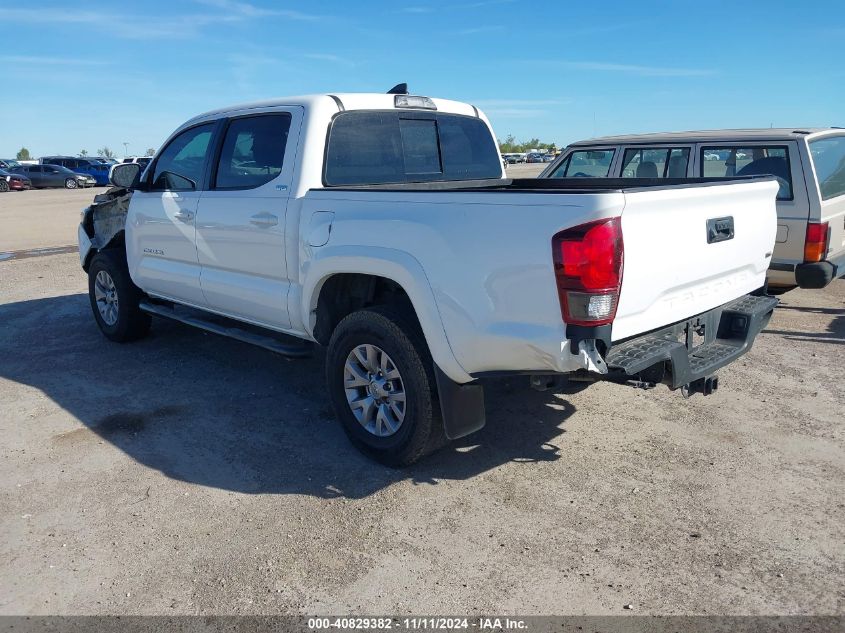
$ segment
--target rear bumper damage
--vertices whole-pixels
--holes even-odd
[[[679,389],[685,397],[695,393],[711,394],[719,387],[716,372],[749,351],[757,335],[766,327],[779,301],[774,297],[754,292],[683,321],[615,343],[610,342],[610,327],[566,329],[571,345],[595,360],[595,368],[566,373],[526,372],[493,372],[495,376],[528,374],[532,389],[543,391],[559,386],[562,380],[585,383],[607,381],[643,388],[664,384],[673,390]],[[479,379],[461,386],[450,381],[442,372],[438,372],[438,386],[446,434],[451,440],[475,431],[484,425],[485,416],[482,384]],[[480,379],[491,375],[476,374],[475,378]],[[603,357],[598,348],[606,350]]]
[[[693,317],[653,331],[610,344],[610,329],[599,329],[567,332],[573,342],[583,348],[585,344],[599,341],[605,353],[601,356],[594,345],[590,346],[604,362],[604,366],[592,371],[579,370],[566,375],[569,381],[584,383],[606,381],[648,389],[663,383],[673,390],[680,389],[685,397],[694,393],[712,394],[718,387],[717,371],[734,361],[750,349],[756,336],[766,327],[778,302],[776,298],[764,294],[752,293]],[[531,387],[542,391],[556,387],[564,375],[531,373]]]
[[[633,381],[644,385],[665,384],[672,389],[683,389],[688,393],[702,392],[706,394],[714,391],[717,385],[714,375],[718,370],[736,360],[750,349],[756,337],[768,323],[778,302],[773,296],[749,294],[689,319],[613,345],[605,356],[609,372],[603,379],[621,382]]]

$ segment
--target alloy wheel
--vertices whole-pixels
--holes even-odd
[[[348,355],[343,372],[344,387],[348,404],[354,416],[361,426],[370,433],[378,437],[387,437],[396,433],[403,423],[406,412],[406,396],[403,379],[394,362],[386,352],[377,346],[370,344],[362,344],[354,348]]]

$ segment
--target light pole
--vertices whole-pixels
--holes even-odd
[[[123,142],[124,148],[124,158],[127,158],[128,156],[128,147],[129,143],[127,142]]]

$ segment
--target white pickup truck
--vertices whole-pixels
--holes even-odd
[[[482,378],[508,374],[529,374],[535,387],[548,387],[555,376],[653,386],[661,382],[686,394],[716,389],[715,372],[747,351],[778,303],[764,291],[776,230],[775,199],[779,184],[772,177],[691,179],[665,187],[632,180],[505,180],[494,134],[485,116],[471,104],[392,93],[295,97],[235,106],[200,115],[177,129],[143,172],[138,164],[115,165],[110,176],[115,187],[85,210],[78,234],[82,267],[87,271],[93,315],[106,338],[123,343],[146,335],[153,315],[170,318],[292,356],[307,354],[313,342],[327,347],[327,389],[338,418],[354,444],[382,463],[405,466],[443,442],[478,430],[485,422]]]

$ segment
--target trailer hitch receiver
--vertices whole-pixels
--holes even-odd
[[[711,376],[700,378],[684,385],[680,389],[683,397],[688,398],[696,393],[700,393],[706,396],[714,393],[718,388],[718,376],[715,375]]]

